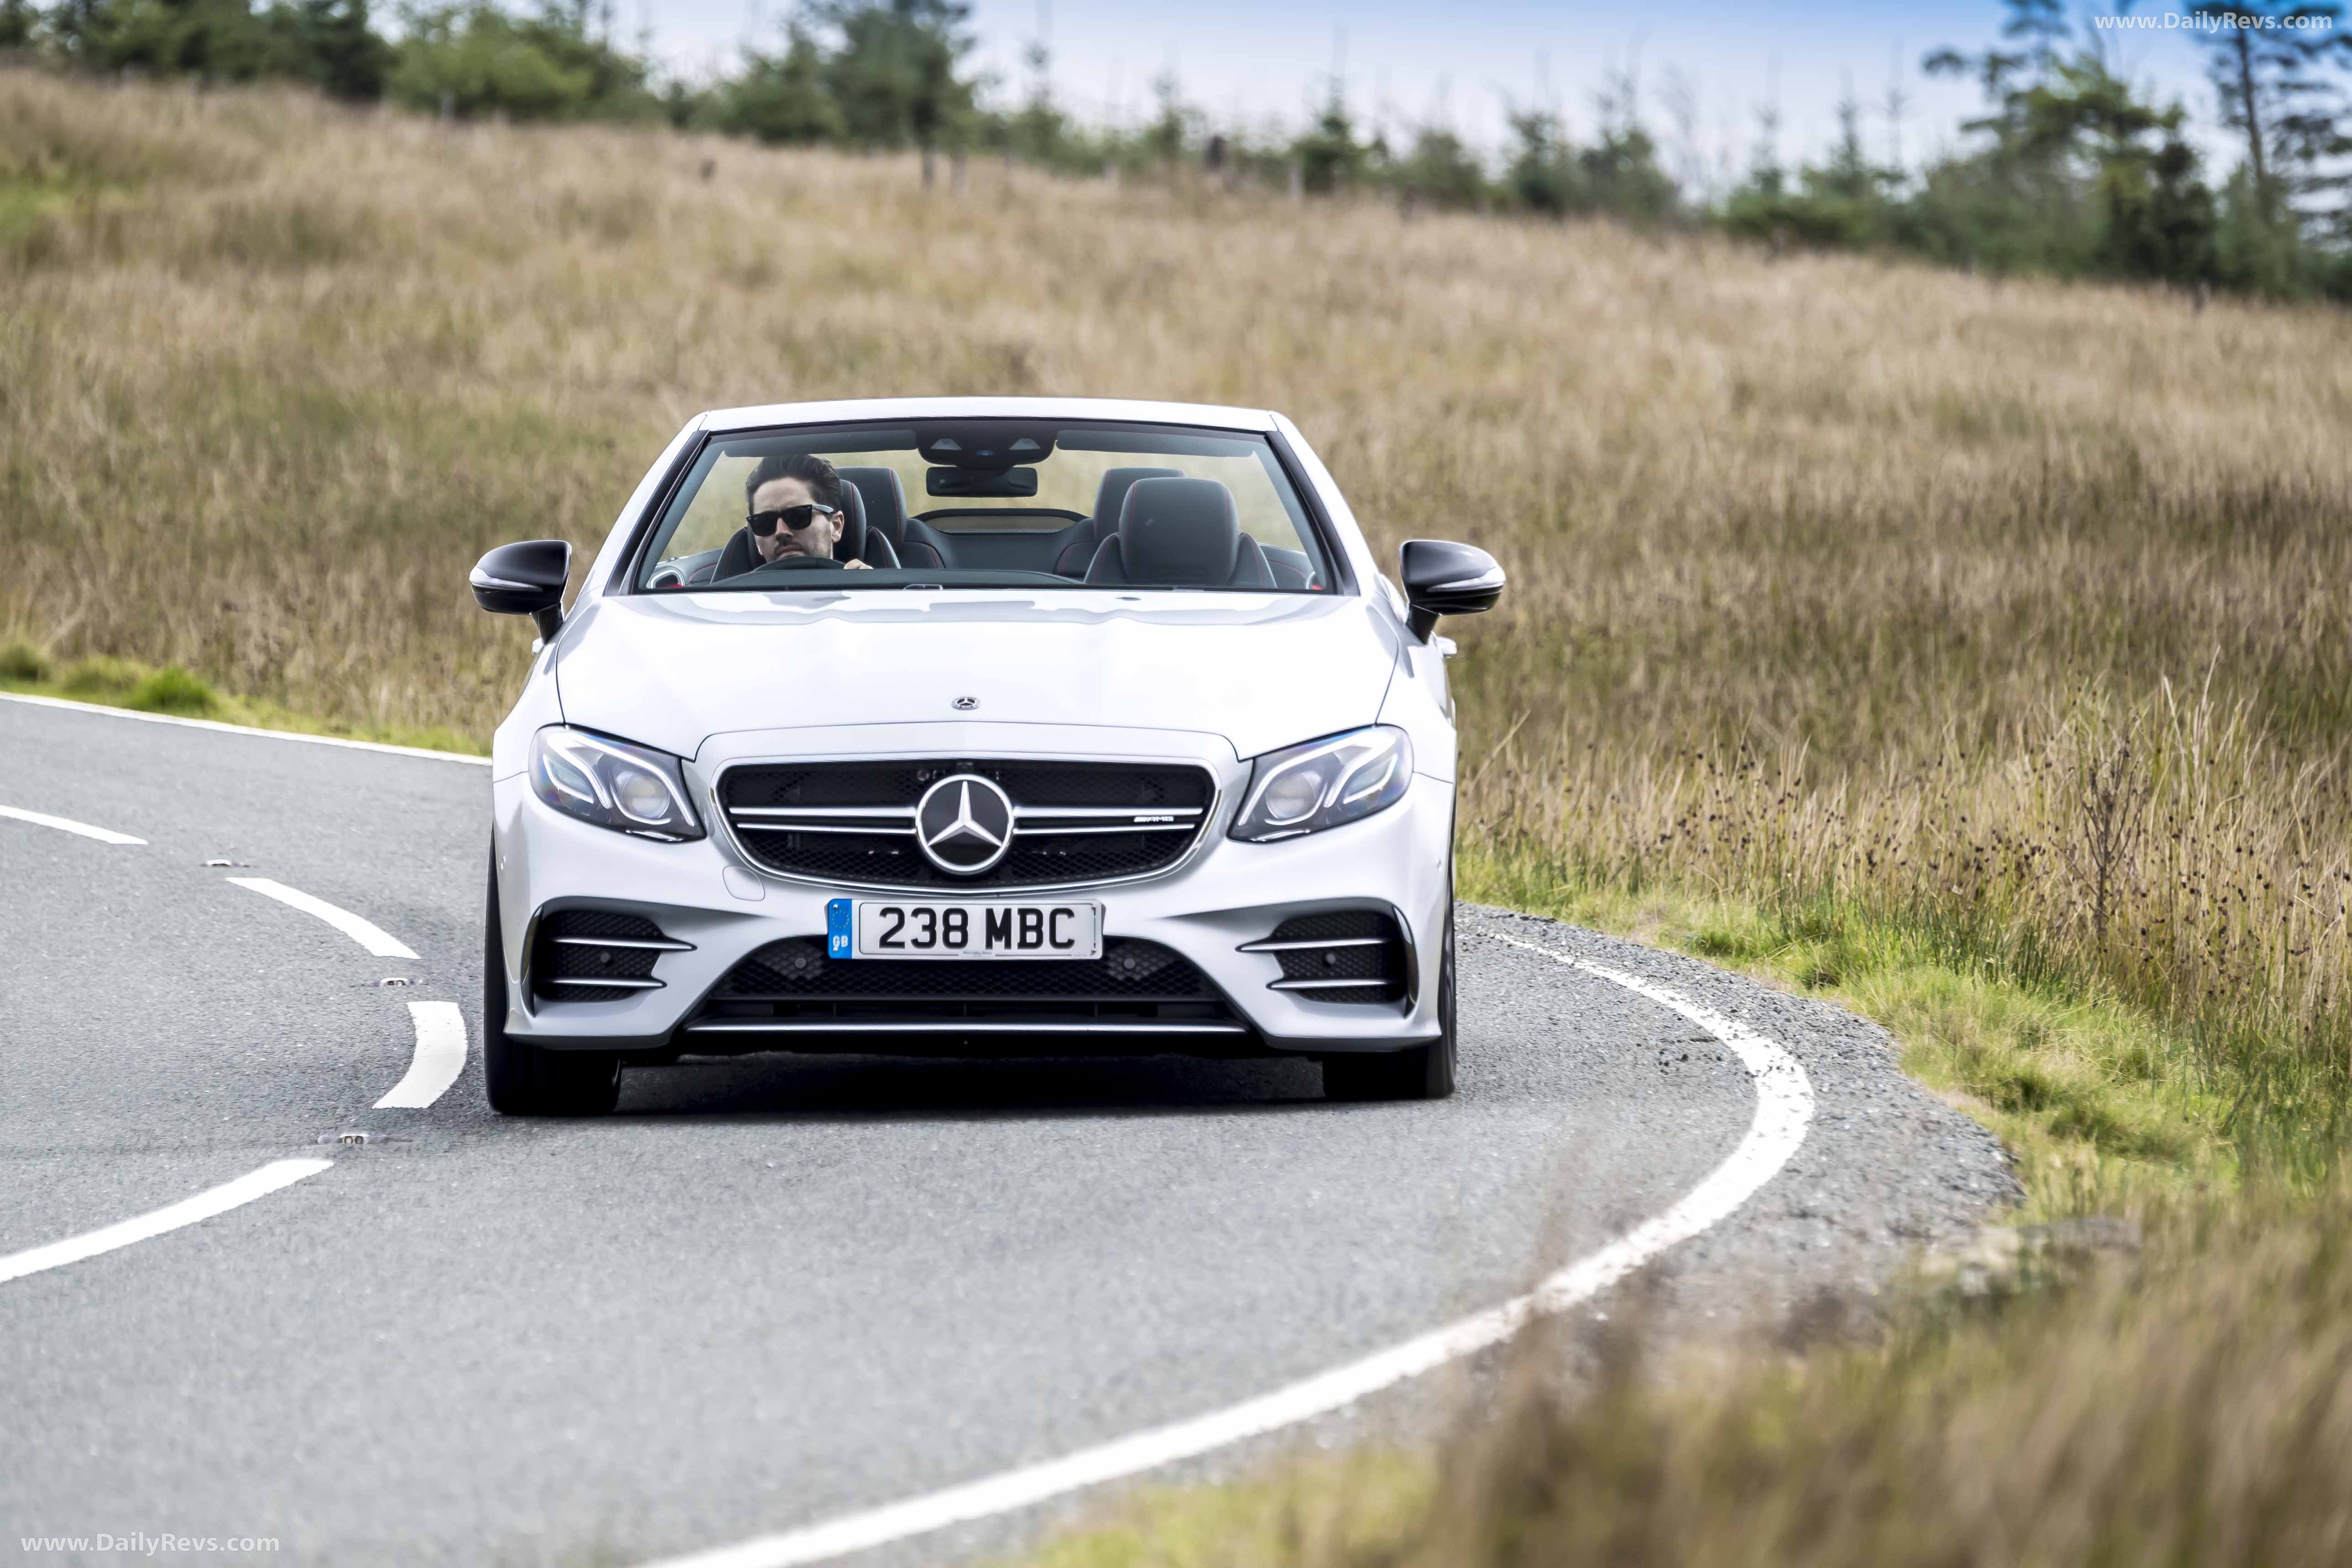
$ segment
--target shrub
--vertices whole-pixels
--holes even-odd
[[[102,655],[83,658],[66,671],[61,683],[65,690],[71,695],[106,700],[119,699],[138,684],[145,673],[141,667],[128,660]]]
[[[125,706],[146,710],[183,714],[203,714],[216,710],[220,698],[207,683],[179,666],[171,666],[153,671],[139,680],[125,700]]]
[[[0,679],[17,681],[42,681],[49,678],[52,667],[47,656],[28,641],[19,638],[0,646]]]

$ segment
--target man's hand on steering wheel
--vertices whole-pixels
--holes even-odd
[[[777,571],[828,569],[854,570],[872,570],[868,563],[861,561],[841,561],[829,557],[785,555],[761,564],[744,575]]]

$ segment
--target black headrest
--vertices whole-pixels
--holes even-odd
[[[1092,515],[1093,536],[1097,542],[1117,530],[1128,491],[1141,479],[1182,478],[1181,470],[1171,468],[1128,467],[1108,469],[1102,477]]]
[[[845,562],[863,558],[866,545],[866,518],[862,494],[856,486],[844,484],[841,499],[843,517],[842,533],[833,547],[833,557]]]
[[[837,474],[862,497],[867,527],[879,531],[894,548],[903,552],[908,509],[901,477],[894,468],[862,466],[838,468]]]
[[[752,570],[761,563],[752,534],[747,526],[738,528],[725,543],[709,581],[722,581]]]
[[[1136,480],[1127,491],[1118,528],[1120,555],[1128,580],[1138,584],[1225,585],[1234,580],[1242,539],[1233,496],[1225,485],[1211,479],[1152,478]]]

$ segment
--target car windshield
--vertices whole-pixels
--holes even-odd
[[[1270,442],[1261,434],[1186,426],[995,418],[801,427],[722,435],[707,440],[653,534],[635,576],[638,591],[666,592],[1019,587],[1321,593],[1333,585],[1326,551]]]

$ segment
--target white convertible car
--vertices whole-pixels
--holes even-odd
[[[504,1113],[594,1114],[614,1106],[622,1068],[748,1051],[1063,1055],[1132,1051],[1310,1057],[1336,1099],[1444,1097],[1455,1078],[1452,886],[1456,747],[1438,617],[1491,607],[1505,580],[1492,558],[1464,544],[1414,540],[1384,578],[1329,474],[1289,420],[1262,410],[1116,401],[959,397],[808,404],[709,412],[686,426],[633,495],[564,612],[570,546],[542,540],[492,550],[470,578],[484,608],[533,616],[543,645],[496,742],[483,1018],[488,1100]]]

